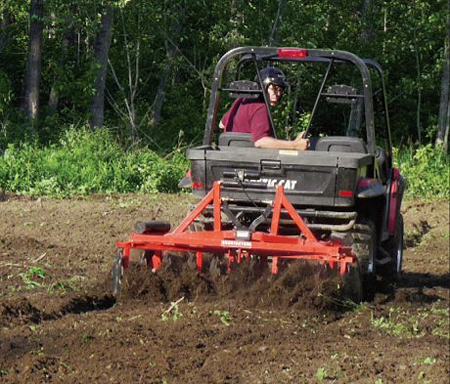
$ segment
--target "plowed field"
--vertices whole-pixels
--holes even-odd
[[[303,265],[295,265],[276,279],[264,275],[257,279],[251,277],[243,267],[234,274],[212,281],[186,268],[156,275],[136,264],[128,270],[122,294],[115,300],[109,293],[110,268],[115,256],[115,241],[126,241],[136,221],[158,219],[178,223],[187,212],[190,198],[185,195],[160,195],[156,196],[99,196],[86,199],[51,200],[2,195],[0,205],[0,382],[5,383],[300,383],[424,383],[449,384],[450,367],[449,338],[449,201],[406,201],[403,206],[406,246],[404,257],[404,274],[396,284],[384,285],[379,281],[374,301],[357,305],[335,295],[336,280],[323,278],[318,269]]]

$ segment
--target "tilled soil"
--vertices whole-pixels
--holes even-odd
[[[206,274],[201,276],[184,265],[179,270],[171,269],[155,274],[138,264],[138,254],[126,274],[123,290],[117,300],[110,295],[110,268],[115,256],[115,242],[126,240],[136,221],[159,219],[178,223],[189,210],[190,197],[184,195],[132,196],[97,196],[86,199],[52,200],[3,195],[0,207],[0,381],[4,383],[352,383],[449,383],[450,368],[449,337],[449,201],[407,201],[404,206],[406,248],[404,258],[404,274],[396,284],[378,283],[374,301],[357,305],[339,295],[340,279],[324,275],[322,269],[304,264],[292,265],[275,279],[267,274],[254,276],[243,266],[236,269],[233,274],[214,278]]]

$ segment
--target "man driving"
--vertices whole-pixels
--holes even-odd
[[[244,98],[236,100],[220,121],[219,127],[228,132],[240,132],[251,133],[252,138],[255,147],[259,148],[274,149],[282,149],[305,150],[309,147],[309,140],[304,137],[305,132],[301,132],[295,140],[284,140],[276,138],[270,122],[269,113],[263,98],[255,99]],[[267,97],[270,107],[276,107],[281,99],[283,93],[288,86],[284,74],[281,70],[274,67],[268,67],[260,70],[260,75],[264,89],[267,93]]]

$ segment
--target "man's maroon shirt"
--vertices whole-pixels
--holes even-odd
[[[260,139],[267,136],[273,137],[273,131],[271,127],[267,110],[265,103],[259,100],[245,99],[237,99],[221,120],[227,132],[246,132],[251,133],[253,142],[255,142]]]

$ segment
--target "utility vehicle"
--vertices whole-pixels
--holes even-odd
[[[197,255],[197,268],[203,269],[203,252],[226,256],[229,266],[244,259],[272,264],[272,272],[277,274],[279,266],[297,259],[312,260],[332,267],[339,266],[341,273],[350,276],[361,297],[373,291],[377,275],[397,276],[402,268],[403,220],[400,210],[404,187],[403,179],[392,164],[392,149],[386,89],[381,66],[372,60],[366,60],[346,51],[285,47],[241,47],[229,51],[218,61],[213,77],[203,143],[186,151],[191,167],[189,184],[194,195],[203,199],[172,234],[166,224],[163,232],[158,232],[160,222],[148,222],[126,243],[117,243],[121,252],[116,265],[128,260],[130,248],[144,249],[149,267],[158,269],[169,251],[190,251]],[[250,133],[222,132],[217,125],[235,98],[260,98],[265,102],[275,134],[284,139],[305,129],[311,141],[309,150],[302,151],[254,148]],[[259,71],[266,66],[274,66],[283,70],[291,86],[276,110],[270,109]],[[216,266],[216,257],[210,265]]]

